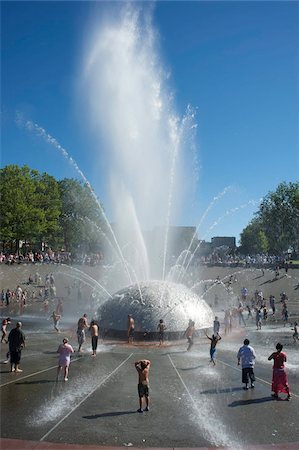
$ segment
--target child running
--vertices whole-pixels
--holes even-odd
[[[68,381],[68,374],[70,362],[70,357],[71,353],[75,353],[72,347],[68,342],[68,338],[64,338],[63,340],[63,344],[60,344],[58,348],[57,353],[59,353],[59,359],[58,364],[56,381],[58,381],[58,378],[62,367],[64,370],[64,381]]]

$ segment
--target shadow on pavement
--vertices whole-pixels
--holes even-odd
[[[206,367],[202,365],[197,365],[197,366],[185,368],[181,368],[177,367],[178,370],[186,371],[193,370],[203,367]]]
[[[199,392],[201,393],[199,394],[216,394],[229,393],[239,391],[243,391],[243,388],[241,387],[234,387],[232,388],[228,388],[220,389],[214,388],[216,389],[211,389]]]
[[[138,412],[135,410],[133,411],[125,411],[109,412],[100,414],[96,414],[88,416],[82,416],[83,419],[95,419],[105,417],[113,417],[123,415],[135,414]]]
[[[35,381],[31,381],[17,382],[14,384],[19,385],[26,385],[41,384],[52,383],[56,383],[56,380],[39,380]]]
[[[242,406],[252,404],[264,403],[266,402],[277,401],[271,397],[261,397],[263,398],[258,398],[245,400],[241,400],[235,401],[227,405],[230,407]]]
[[[161,356],[165,356],[179,354],[188,352],[186,351],[188,350],[184,350],[182,351],[174,351],[161,354]]]

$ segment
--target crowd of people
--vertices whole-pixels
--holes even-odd
[[[53,251],[50,249],[46,251],[29,251],[24,253],[18,252],[0,252],[0,264],[12,265],[26,263],[35,264],[40,263],[51,264],[69,264],[88,265],[93,266],[97,265],[102,264],[104,256],[102,252],[95,253],[89,254],[84,254],[74,255],[70,252],[62,251]]]
[[[22,324],[19,320],[14,327],[7,333],[7,327],[11,322],[9,317],[2,322],[2,342],[8,343],[9,348],[7,354],[7,359],[4,363],[10,362],[10,372],[22,373],[20,366],[22,350],[25,348],[26,338],[22,328]],[[285,364],[287,360],[287,355],[283,351],[283,346],[279,341],[276,345],[276,350],[269,355],[268,360],[273,360],[272,383],[272,395],[274,399],[279,399],[279,393],[286,393],[286,400],[290,400],[291,396]],[[244,385],[243,389],[248,391],[250,383],[250,388],[254,389],[256,380],[254,370],[256,358],[256,350],[250,345],[250,341],[246,338],[236,354],[237,360],[237,365],[241,365],[242,371],[241,380]],[[138,412],[149,411],[149,371],[151,364],[150,360],[141,359],[134,363],[136,369],[138,373],[138,391],[139,405]],[[95,357],[97,353],[98,340],[99,336],[99,325],[95,320],[91,320],[90,325],[88,322],[87,314],[83,314],[79,319],[77,323],[77,331],[78,353],[82,353],[82,347],[86,339],[86,334],[89,330],[91,340],[92,352],[91,356]],[[63,380],[68,382],[69,368],[71,361],[71,356],[75,351],[68,338],[64,337],[57,350],[58,355],[58,364],[57,368],[56,381],[59,381],[60,372],[63,371]],[[216,346],[222,339],[219,333],[220,329],[220,322],[216,316],[213,325],[213,334],[209,337],[206,330],[205,334],[210,343],[210,349],[209,351],[210,361],[215,367],[216,363]],[[187,338],[188,344],[186,351],[190,351],[193,344],[193,338],[195,331],[195,322],[189,319],[189,323],[184,335]],[[128,315],[128,343],[133,345],[135,322],[132,315]],[[163,345],[166,326],[162,318],[156,327],[159,332],[160,345]],[[143,406],[145,400],[145,409]]]

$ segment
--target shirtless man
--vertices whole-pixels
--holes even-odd
[[[139,376],[138,383],[139,408],[136,412],[143,413],[142,403],[143,401],[143,397],[145,397],[146,407],[143,411],[149,411],[149,371],[151,363],[149,360],[139,360],[141,361],[136,361],[134,364]]]
[[[91,336],[92,352],[92,356],[96,356],[97,346],[98,344],[99,328],[98,324],[93,320],[92,320],[90,324],[90,332]]]
[[[129,314],[128,317],[128,343],[133,343],[134,336],[135,322],[132,316],[132,315]]]
[[[184,333],[184,337],[185,335],[188,341],[188,344],[187,351],[191,351],[190,350],[193,345],[193,336],[195,329],[195,322],[191,320],[189,320],[189,324],[188,327]]]
[[[85,329],[87,329],[89,327],[87,319],[87,314],[85,314],[78,320],[77,331],[77,337],[79,346],[78,348],[78,352],[81,352],[81,347],[85,340]]]

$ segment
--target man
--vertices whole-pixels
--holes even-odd
[[[138,387],[139,405],[139,409],[137,410],[139,413],[143,413],[143,397],[145,397],[146,407],[144,411],[149,411],[149,371],[151,363],[149,360],[139,360],[141,361],[136,361],[134,364],[139,376],[138,381]]]
[[[244,390],[248,390],[249,378],[251,383],[251,388],[254,388],[254,384],[255,378],[253,369],[254,367],[256,356],[254,349],[249,345],[250,341],[248,339],[244,339],[244,344],[239,350],[237,355],[238,361],[238,365],[242,364],[242,381],[245,385]]]
[[[10,331],[8,338],[9,346],[9,350],[11,366],[11,372],[22,372],[22,371],[19,367],[20,362],[21,358],[21,352],[22,350],[25,346],[25,335],[21,329],[22,325],[22,323],[21,322],[17,322],[16,327]]]
[[[99,331],[99,327],[96,321],[92,320],[90,324],[90,330],[92,349],[92,356],[96,356],[98,341]]]
[[[134,335],[135,326],[135,322],[132,316],[132,315],[129,314],[128,317],[128,328],[127,326],[128,331],[127,336],[128,334],[128,343],[133,343]]]
[[[81,352],[81,349],[82,345],[85,341],[85,329],[89,327],[87,319],[87,314],[85,314],[78,320],[77,329],[77,337],[79,346],[78,348],[78,352]]]

